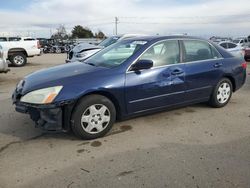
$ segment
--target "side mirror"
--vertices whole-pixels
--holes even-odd
[[[133,71],[137,71],[145,69],[151,69],[149,68],[153,67],[153,62],[152,60],[140,59],[142,60],[138,60],[136,63],[131,66],[130,70]]]

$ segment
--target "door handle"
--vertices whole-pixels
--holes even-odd
[[[213,66],[216,68],[218,68],[222,66],[224,64],[220,63],[215,63]]]
[[[174,75],[178,75],[183,73],[184,72],[180,69],[176,69],[172,71],[171,74]]]

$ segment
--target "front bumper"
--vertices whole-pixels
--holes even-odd
[[[29,114],[31,119],[36,123],[36,127],[38,127],[46,131],[55,131],[59,132],[64,131],[69,131],[70,129],[70,117],[73,109],[74,103],[74,101],[65,101],[58,103],[53,104],[39,105],[20,102],[17,98],[16,92],[14,92],[12,98],[15,105],[15,107],[16,111],[22,113]]]
[[[68,59],[67,60],[66,58],[65,63],[71,63],[72,61]]]
[[[10,71],[10,68],[9,70],[8,65],[7,61],[6,61],[2,59],[0,59],[0,73],[8,73],[6,72]]]

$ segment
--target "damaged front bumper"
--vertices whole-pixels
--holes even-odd
[[[65,101],[59,103],[51,104],[43,104],[39,105],[35,104],[24,103],[17,100],[15,94],[12,95],[13,102],[16,106],[15,108],[17,112],[28,114],[29,114],[31,119],[36,122],[36,127],[42,128],[43,130],[48,131],[54,131],[59,132],[64,131],[69,131],[70,129],[70,118],[73,108],[75,102],[73,100]]]

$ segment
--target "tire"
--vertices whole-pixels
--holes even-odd
[[[71,127],[74,134],[82,139],[86,139],[87,140],[91,139],[95,139],[103,136],[111,129],[116,119],[116,110],[114,104],[107,98],[101,95],[95,95],[97,94],[93,95],[90,95],[83,98],[79,101],[74,110],[72,114],[71,119],[72,124]]]
[[[18,53],[16,53],[10,56],[9,59],[12,65],[16,67],[20,67],[24,66],[27,62],[27,58],[25,54],[20,52]]]
[[[216,87],[215,87],[210,99],[209,103],[212,107],[219,108],[223,107],[229,102],[233,92],[233,89],[232,84],[230,80],[226,78],[223,78],[217,83]]]

